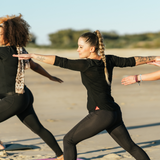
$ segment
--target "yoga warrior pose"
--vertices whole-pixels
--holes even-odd
[[[104,46],[102,37],[99,31],[93,32],[95,33],[88,32],[81,35],[78,41],[78,47],[79,57],[84,59],[72,60],[52,55],[40,55],[36,54],[18,55],[13,55],[14,57],[18,57],[21,59],[28,59],[33,58],[40,61],[53,65],[60,66],[60,67],[77,71],[80,71],[81,75],[82,81],[87,90],[88,97],[87,108],[89,110],[89,114],[83,119],[73,128],[65,135],[64,140],[64,160],[76,160],[77,156],[76,145],[80,142],[95,135],[104,130],[106,130],[116,142],[133,156],[137,160],[149,160],[149,158],[145,152],[133,142],[123,122],[122,117],[121,111],[119,105],[116,103],[111,95],[111,91],[112,73],[114,67],[121,67],[134,66],[147,63],[147,62],[154,61],[159,58],[153,56],[149,57],[137,57],[123,58],[112,55],[104,55]]]
[[[132,84],[137,82],[139,83],[143,81],[149,81],[160,80],[160,70],[158,71],[146,74],[129,76],[122,79],[122,81],[121,81],[123,85],[127,85]],[[151,62],[147,64],[153,64],[151,65],[159,66],[160,68],[160,62]]]
[[[15,115],[19,118],[21,122],[25,124],[28,128],[41,137],[56,154],[57,157],[61,157],[63,153],[56,140],[52,134],[48,130],[43,127],[38,118],[33,108],[33,96],[31,92],[24,84],[24,68],[30,65],[30,68],[34,71],[48,78],[53,81],[62,82],[59,78],[52,76],[48,73],[38,64],[31,60],[27,61],[19,60],[11,55],[16,54],[21,54],[25,51],[24,47],[28,41],[29,37],[29,26],[26,21],[22,19],[20,14],[20,16],[8,16],[0,18],[0,123]],[[0,149],[5,149],[1,142]]]

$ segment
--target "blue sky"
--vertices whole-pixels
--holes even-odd
[[[48,35],[62,29],[66,29],[71,28],[77,30],[88,29],[92,30],[109,31],[115,31],[119,34],[128,34],[137,33],[152,32],[156,32],[160,31],[160,0],[98,0],[29,0],[25,1],[19,0],[5,0],[1,1],[0,13],[0,17],[7,15],[19,14],[20,13],[22,14],[24,19],[29,23],[31,27],[30,31],[36,35],[38,44],[49,44]]]

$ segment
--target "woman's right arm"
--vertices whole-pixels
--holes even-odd
[[[60,57],[53,55],[47,55],[31,54],[22,54],[20,55],[13,55],[13,57],[17,57],[21,60],[26,60],[32,58],[39,61],[53,65],[60,66],[60,67],[69,69],[77,71],[82,71],[82,72],[86,70],[90,65],[87,61],[82,59],[72,60],[66,58]]]
[[[13,57],[19,57],[20,60],[26,60],[32,58],[39,61],[49,64],[53,65],[55,62],[55,57],[57,56],[53,55],[46,55],[32,54],[23,54],[19,55],[13,55]]]

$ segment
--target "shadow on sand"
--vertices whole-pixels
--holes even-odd
[[[99,155],[95,157],[86,158],[79,156],[82,154],[89,154],[95,152],[93,153],[97,152],[97,154],[102,153],[104,152],[102,151],[109,151],[110,149],[111,153],[118,154],[127,152],[123,149],[119,151],[114,152],[115,149],[118,149],[122,147],[118,146],[116,147],[111,147],[107,149],[102,149],[94,150],[86,152],[78,153],[78,157],[82,158],[86,160],[92,159],[96,159],[101,158],[106,155],[106,153],[104,154]],[[160,140],[152,140],[154,141],[149,141],[137,143],[137,145],[138,145],[142,148],[144,149],[150,147],[159,146],[160,144]]]
[[[120,149],[121,147],[119,146],[115,147],[111,147],[107,149],[102,148],[104,149],[93,150],[91,151],[78,153],[78,157],[81,158],[85,160],[94,159],[101,158],[106,155],[106,153],[95,157],[86,158],[79,156],[82,154],[89,154],[95,152],[93,153],[97,152],[97,154],[103,153],[103,151],[109,151],[110,149],[111,153],[117,154],[127,152],[123,149],[119,151],[114,152],[115,149]],[[160,145],[160,140],[151,140],[153,141],[149,141],[137,143],[137,145],[141,145],[139,146],[144,149],[145,148],[151,147],[158,146]],[[127,127],[127,130],[137,129],[148,127],[160,126],[160,125],[159,121],[158,123],[154,123],[143,125],[131,126]],[[19,142],[17,143],[27,141],[32,141],[42,139],[38,137],[38,138],[23,139],[14,141],[12,141],[12,143]],[[60,135],[55,135],[55,137],[62,137],[66,134],[62,134]],[[105,130],[101,132],[98,134],[103,134],[108,132]],[[44,144],[43,140],[42,142],[34,144],[35,145]],[[63,138],[59,139],[57,139],[58,143],[60,141],[63,141]],[[10,143],[9,141],[8,143]]]

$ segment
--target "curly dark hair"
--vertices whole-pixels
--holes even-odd
[[[26,46],[26,45],[29,40],[29,30],[30,26],[25,20],[20,17],[22,17],[21,13],[19,16],[10,16],[2,17],[0,18],[0,22],[4,24],[1,25],[2,28],[3,26],[3,33],[4,39],[4,43],[7,44],[9,43],[11,46],[17,46],[21,47]]]

